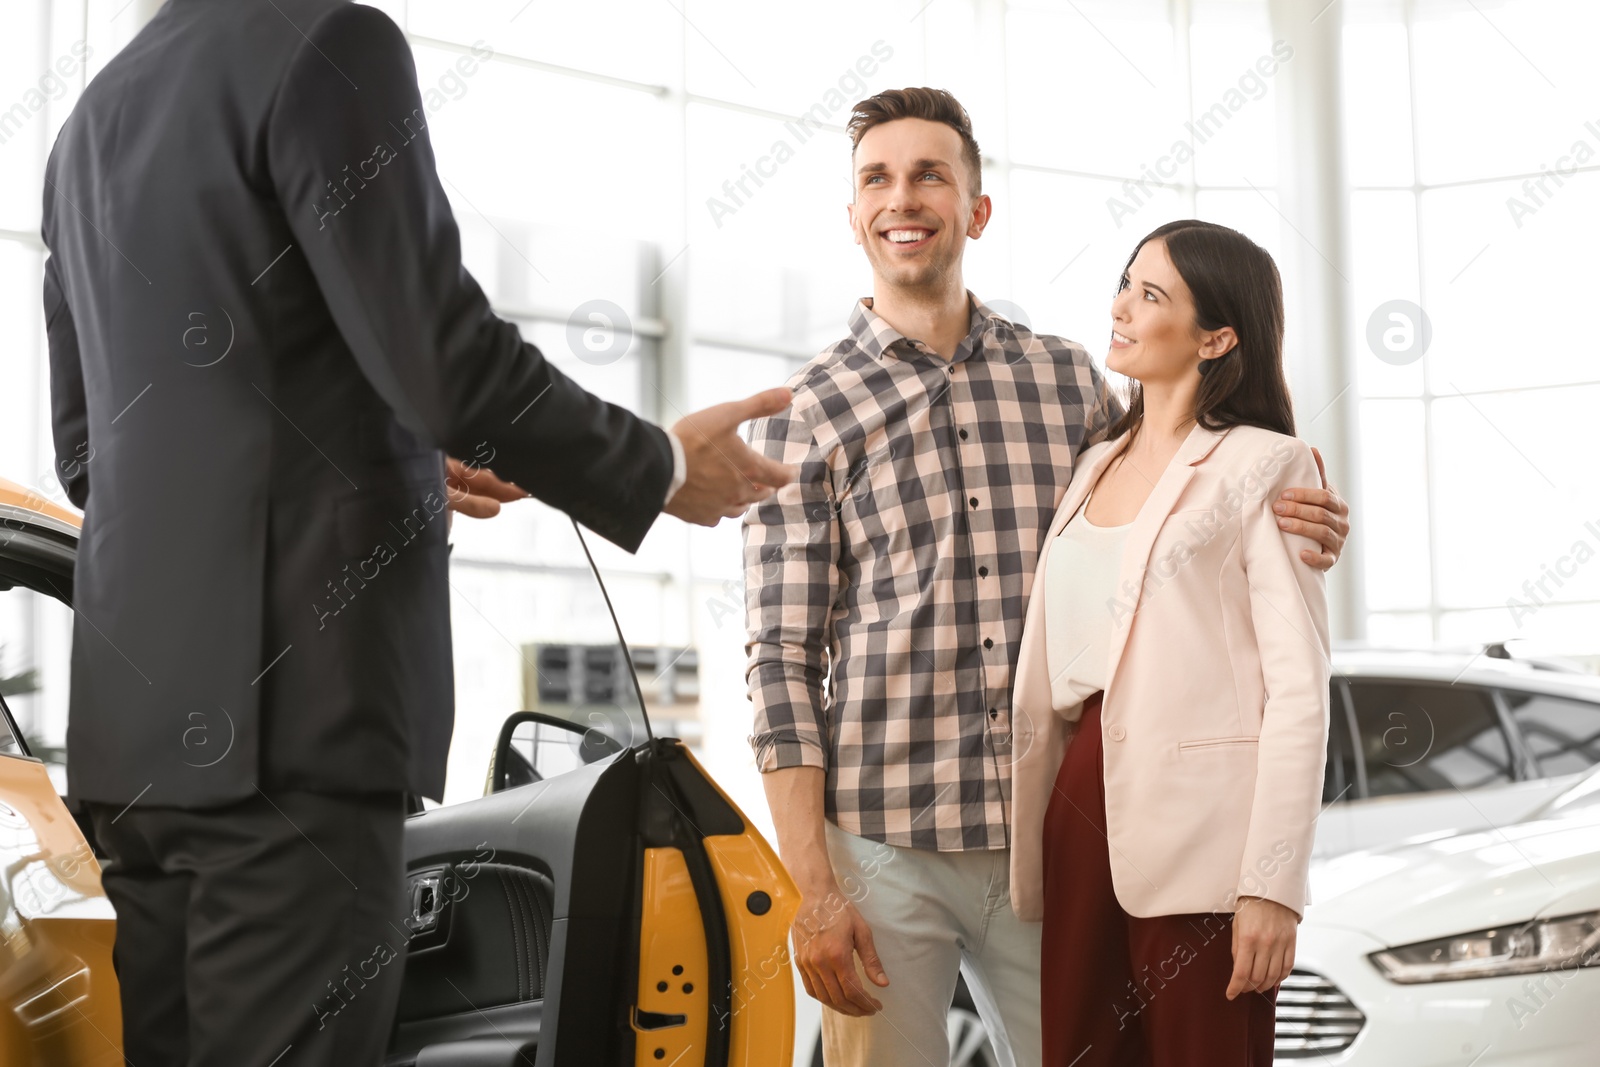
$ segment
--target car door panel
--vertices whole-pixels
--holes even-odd
[[[1561,790],[1548,781],[1512,783],[1461,791],[1447,789],[1425,794],[1408,794],[1354,800],[1347,805],[1347,817],[1354,848],[1386,847],[1419,835],[1441,835],[1510,824],[1527,816]]]
[[[442,1035],[454,1040],[494,1038],[500,1020],[514,1015],[519,1032],[535,1039],[540,1049],[535,1067],[549,1067],[557,1043],[571,1049],[569,1062],[611,1063],[617,1055],[616,1027],[574,1025],[570,1035],[561,1034],[561,1009],[546,1013],[545,1003],[567,1006],[569,1015],[594,1015],[595,1007],[619,1001],[608,962],[627,949],[622,933],[629,917],[633,843],[636,837],[637,769],[626,751],[608,761],[591,764],[555,778],[411,817],[405,831],[408,876],[452,865],[457,880],[442,886],[442,916],[456,942],[433,946],[424,942],[408,955],[395,1039],[386,1062],[392,1065],[419,1063],[419,1054]],[[496,887],[477,884],[487,868],[504,865],[549,879],[550,926],[545,960],[518,958],[519,942],[483,935],[487,921],[457,920],[463,910],[477,916],[486,900],[498,903],[504,896]],[[527,995],[530,985],[513,976],[540,965],[546,971],[535,998]],[[441,994],[454,985],[460,990],[453,1005]],[[496,1008],[496,1019],[483,1013]]]
[[[111,1067],[122,1064],[119,990],[111,960],[115,917],[101,887],[99,866],[41,762],[22,755],[0,755],[0,925],[5,931],[0,948],[0,1063],[19,1066],[66,1064],[87,1067]]]
[[[33,757],[4,700],[0,697],[0,915],[0,1059],[6,1067],[70,1065],[77,1067],[114,1067],[122,1064],[120,992],[112,960],[115,931],[114,913],[101,885],[100,866],[79,823],[60,796],[45,764]],[[70,607],[77,517],[0,480],[0,593],[22,588]]]
[[[771,1061],[772,1049],[792,1047],[794,993],[788,976],[787,931],[799,898],[776,856],[678,741],[663,738],[547,779],[411,817],[405,836],[414,907],[400,1018],[387,1062],[392,1067],[419,1067],[454,1048],[463,1057],[496,1056],[488,1046],[518,1047],[525,1067],[651,1063],[747,1067]],[[548,941],[517,932],[510,902],[520,901],[522,928],[534,922],[548,897]]]

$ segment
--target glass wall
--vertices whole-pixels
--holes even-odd
[[[1360,401],[1360,467],[1365,489],[1357,519],[1365,527],[1367,624],[1374,640],[1408,645],[1532,638],[1541,647],[1593,656],[1600,631],[1600,480],[1593,474],[1591,413],[1600,393],[1595,340],[1584,324],[1600,279],[1600,266],[1586,245],[1600,227],[1600,74],[1586,50],[1600,29],[1600,8],[1584,2],[1469,3],[1421,0],[1413,3],[1346,3],[1344,79],[1354,259],[1352,335]]]
[[[805,360],[842,335],[851,305],[871,284],[847,226],[849,105],[876,90],[913,84],[950,87],[972,111],[995,219],[967,256],[969,287],[1037,329],[1076,338],[1103,359],[1109,302],[1125,258],[1140,236],[1169,219],[1197,215],[1236,226],[1276,253],[1296,236],[1279,213],[1278,86],[1297,44],[1273,37],[1266,0],[824,0],[769,15],[734,0],[625,0],[563,5],[525,0],[388,0],[380,5],[410,36],[442,178],[462,229],[467,263],[502,313],[585,386],[659,421],[785,381]],[[1580,62],[1596,17],[1587,3],[1342,3],[1317,26],[1346,24],[1344,97],[1350,134],[1353,360],[1360,397],[1360,524],[1372,636],[1398,642],[1600,632],[1600,570],[1570,563],[1578,540],[1600,545],[1600,509],[1575,424],[1600,387],[1579,315],[1598,270],[1576,237],[1595,232],[1595,168],[1577,144],[1600,144],[1593,69]],[[15,0],[0,15],[0,327],[9,355],[0,365],[9,429],[0,439],[0,474],[61,498],[49,475],[48,394],[38,292],[43,158],[82,85],[134,34],[146,0]],[[456,522],[452,576],[458,707],[449,798],[479,793],[490,742],[504,714],[535,702],[540,650],[607,640],[575,542],[547,510],[514,506],[492,523]],[[632,647],[655,651],[645,682],[673,692],[657,710],[751,809],[762,811],[749,753],[737,523],[706,532],[663,519],[634,557],[590,537]],[[0,678],[38,668],[24,719],[40,738],[59,741],[64,728],[66,620],[44,609],[16,609],[0,634]],[[1367,346],[1369,316],[1394,299],[1426,306],[1432,342],[1420,356]],[[1506,607],[1540,579],[1550,594],[1526,613]]]

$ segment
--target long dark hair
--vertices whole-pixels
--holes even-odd
[[[1163,240],[1171,260],[1193,296],[1197,328],[1208,330],[1232,327],[1239,341],[1225,355],[1200,362],[1201,381],[1195,402],[1194,421],[1215,432],[1237,425],[1253,425],[1289,435],[1295,434],[1292,405],[1283,367],[1284,308],[1280,275],[1270,254],[1243,234],[1221,225],[1198,220],[1181,220],[1162,225],[1141,240],[1128,259],[1117,292],[1128,286],[1127,274],[1140,250],[1151,240]],[[1140,427],[1144,410],[1141,384],[1134,380],[1126,413],[1110,430],[1112,438]]]

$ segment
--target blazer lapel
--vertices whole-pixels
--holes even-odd
[[[1085,467],[1079,468],[1075,473],[1051,523],[1045,543],[1050,544],[1081,506],[1102,473],[1121,448],[1126,439],[1126,434],[1106,442],[1106,447],[1100,450]]]
[[[1025,737],[1031,742],[1035,714],[1041,724],[1051,709],[1051,690],[1047,667],[1047,648],[1044,626],[1045,577],[1050,551],[1056,536],[1082,504],[1094,483],[1116,453],[1124,437],[1092,446],[1082,457],[1047,529],[1030,581],[1023,633],[1024,637],[1016,666],[1013,691],[1019,742]]]
[[[1144,577],[1156,536],[1194,475],[1196,465],[1204,459],[1227,433],[1207,430],[1197,423],[1190,431],[1136,516],[1126,539],[1114,597],[1115,607],[1106,678],[1108,692],[1137,614]]]

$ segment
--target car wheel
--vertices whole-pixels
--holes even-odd
[[[999,1061],[989,1039],[985,1025],[978,1014],[964,981],[959,982],[955,997],[947,1017],[947,1032],[949,1037],[950,1067],[999,1067]]]
[[[947,1030],[951,1052],[949,1067],[999,1067],[999,1061],[988,1038],[986,1028],[978,1014],[963,980],[959,982],[955,997],[947,1017]],[[811,1067],[825,1067],[822,1040],[819,1033],[811,1061]]]

